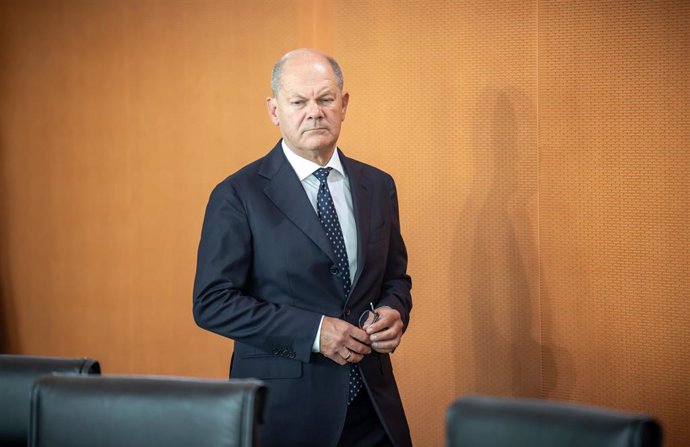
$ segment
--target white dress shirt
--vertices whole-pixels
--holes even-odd
[[[357,268],[357,232],[353,210],[351,190],[349,180],[342,166],[338,149],[335,150],[331,158],[325,166],[321,166],[294,153],[283,140],[282,145],[283,152],[299,179],[315,212],[317,212],[317,197],[320,181],[312,174],[318,169],[324,167],[331,167],[332,169],[327,179],[328,185],[334,204],[343,235],[349,263],[350,277],[353,281]],[[321,328],[320,324],[312,350],[320,353],[319,341]]]

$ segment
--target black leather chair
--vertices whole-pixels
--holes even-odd
[[[652,447],[662,446],[662,429],[656,421],[646,415],[632,414],[605,409],[580,405],[529,399],[500,398],[477,396],[470,396],[455,400],[446,413],[447,447]]]
[[[29,445],[33,447],[191,447],[249,447],[258,445],[257,431],[266,389],[262,382],[255,380],[217,380],[147,376],[110,376],[92,377],[50,376],[35,381],[32,396],[31,420]]]
[[[97,361],[87,358],[62,358],[0,354],[0,446],[19,446],[26,447],[28,442],[28,435],[31,391],[34,381],[40,376],[53,373],[69,373],[79,375],[100,373],[100,367]]]

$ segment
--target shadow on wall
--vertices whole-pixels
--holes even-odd
[[[10,291],[8,274],[6,250],[4,244],[0,241],[0,353],[11,353],[18,354],[16,330],[16,314]],[[3,234],[0,238],[4,237],[6,228],[2,225],[0,230]],[[4,209],[0,205],[0,212]]]
[[[9,230],[8,225],[9,213],[7,205],[8,183],[4,169],[6,168],[5,151],[2,135],[0,133],[0,216],[4,216],[0,219],[0,353],[17,353],[16,346],[16,322],[14,306],[11,291],[9,276],[8,232]]]
[[[10,216],[8,206],[8,198],[10,189],[7,174],[8,170],[7,147],[4,134],[0,132],[0,353],[17,353],[16,322],[16,314],[12,297],[9,273],[9,250],[8,237]],[[3,45],[7,39],[0,39],[0,67],[4,67],[9,65],[7,54]],[[7,85],[0,69],[0,102],[4,101],[7,95],[6,91]],[[4,20],[0,20],[0,30],[6,25]],[[2,113],[0,113],[0,120],[4,119]],[[7,16],[0,13],[0,17]]]
[[[452,290],[464,290],[458,298],[455,334],[456,352],[472,352],[464,356],[456,356],[455,370],[461,375],[469,372],[465,363],[472,358],[474,377],[457,381],[461,387],[472,381],[472,389],[456,389],[456,394],[472,393],[534,397],[548,397],[554,386],[571,390],[576,378],[571,355],[547,342],[549,328],[543,326],[542,321],[550,321],[550,302],[544,289],[540,288],[539,249],[537,239],[538,176],[537,129],[536,113],[527,95],[518,90],[484,91],[477,102],[471,146],[473,152],[471,189],[469,197],[459,217],[460,222],[456,233],[453,265],[461,264],[463,285],[458,289],[458,276],[450,277]],[[464,319],[470,330],[458,328]],[[567,371],[557,369],[561,365],[572,365]],[[544,374],[549,374],[550,380],[544,381]]]
[[[0,353],[16,353],[12,345],[15,339],[15,327],[14,308],[11,297],[9,279],[9,269],[7,263],[8,258],[7,251],[7,208],[5,202],[5,196],[7,189],[6,178],[0,170],[0,216],[4,216],[0,221]],[[0,142],[0,169],[4,166],[2,158],[2,146]]]

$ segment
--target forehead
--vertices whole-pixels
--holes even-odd
[[[288,93],[299,93],[306,90],[320,92],[337,91],[337,80],[329,63],[325,60],[318,58],[303,58],[296,60],[292,60],[286,61],[282,71],[282,90]]]

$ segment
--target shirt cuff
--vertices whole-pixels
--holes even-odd
[[[322,315],[316,335],[315,339],[312,346],[312,352],[316,353],[320,353],[320,337],[321,329],[324,317],[323,315]]]

